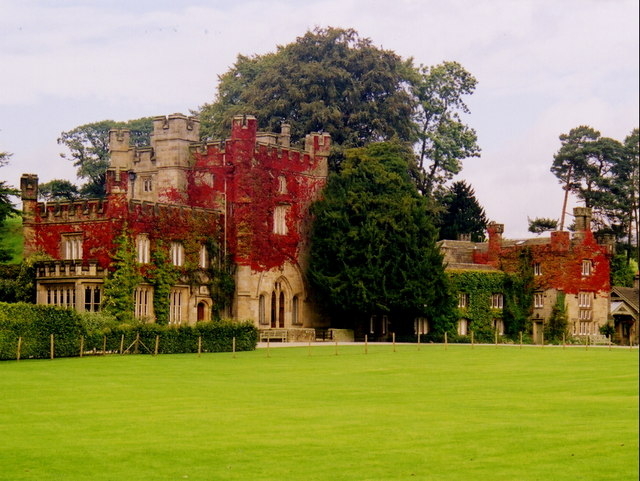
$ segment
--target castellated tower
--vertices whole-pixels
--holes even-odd
[[[196,118],[177,113],[167,116],[154,117],[151,147],[137,148],[130,145],[131,136],[129,129],[114,129],[109,132],[109,145],[111,156],[108,179],[120,179],[122,173],[126,173],[126,183],[127,198],[152,202],[165,201],[167,196],[184,196],[187,189],[187,172],[190,168],[192,159],[189,147],[192,143],[199,141],[200,122]],[[110,192],[115,193],[122,190],[122,183],[109,186]]]
[[[155,117],[153,121],[153,132],[151,138],[151,146],[157,170],[157,176],[153,184],[153,190],[160,193],[175,189],[180,194],[186,193],[187,184],[187,171],[190,167],[191,157],[189,147],[190,143],[199,141],[200,129],[200,123],[198,119],[180,114],[173,114],[166,117],[162,116]]]

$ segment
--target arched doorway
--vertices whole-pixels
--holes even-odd
[[[200,301],[197,306],[197,322],[199,322],[207,320],[206,317],[206,309],[207,305],[204,301]]]

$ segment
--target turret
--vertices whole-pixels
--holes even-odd
[[[110,167],[118,168],[127,170],[131,168],[134,156],[134,150],[130,145],[130,130],[126,129],[111,129],[109,132]]]
[[[38,176],[34,174],[23,174],[20,181],[21,197],[23,208],[23,234],[24,256],[27,257],[36,251],[35,240],[35,219],[37,208],[38,186]]]
[[[319,133],[315,132],[307,135],[305,138],[305,149],[309,154],[311,158],[316,160],[317,164],[315,169],[311,173],[318,176],[325,177],[328,175],[328,157],[330,153],[331,141],[331,136],[327,133]]]
[[[153,132],[151,136],[151,144],[158,172],[157,177],[157,189],[161,192],[173,189],[181,193],[186,191],[187,184],[186,173],[190,166],[191,158],[189,147],[192,143],[199,141],[200,121],[194,117],[188,117],[182,114],[176,113],[166,117],[162,116],[155,117],[153,121]]]

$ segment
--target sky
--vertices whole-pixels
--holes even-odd
[[[42,183],[55,179],[77,180],[72,162],[61,157],[64,147],[56,143],[60,133],[88,123],[109,119],[120,121],[179,112],[186,114],[215,98],[218,76],[228,71],[239,55],[265,54],[291,42],[314,27],[352,28],[381,48],[393,50],[403,58],[413,58],[414,65],[436,65],[446,61],[457,61],[479,81],[475,93],[466,99],[471,112],[463,120],[477,132],[482,157],[464,160],[462,173],[454,179],[470,183],[489,219],[505,225],[505,238],[529,238],[527,218],[545,217],[559,219],[564,191],[549,169],[560,144],[558,136],[580,125],[592,126],[604,136],[622,140],[639,124],[639,1],[635,0],[286,0],[275,1],[168,0],[0,0],[0,151],[13,153],[9,165],[0,169],[0,178],[17,187],[22,173],[37,173]],[[573,198],[569,206],[580,205]]]

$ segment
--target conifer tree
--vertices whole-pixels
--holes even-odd
[[[118,320],[123,322],[132,320],[134,315],[134,289],[142,282],[142,276],[138,268],[134,243],[126,226],[116,240],[117,248],[113,257],[113,264],[114,270],[110,272],[104,280],[104,292],[103,309],[107,312],[113,314]]]
[[[323,198],[313,206],[314,221],[309,276],[321,304],[337,322],[362,333],[371,316],[389,316],[396,333],[412,334],[415,317],[427,317],[436,331],[443,332],[452,328],[453,322],[448,317],[452,311],[442,256],[436,244],[437,234],[425,207],[425,201],[409,177],[407,167],[413,155],[409,149],[393,143],[378,143],[362,148],[348,150],[341,172],[331,176]]]
[[[440,238],[456,240],[462,235],[469,235],[471,241],[480,242],[484,240],[484,235],[487,225],[487,219],[484,210],[476,198],[473,188],[464,181],[459,181],[454,183],[446,194],[444,195],[443,202],[444,211],[441,216],[440,223]]]

